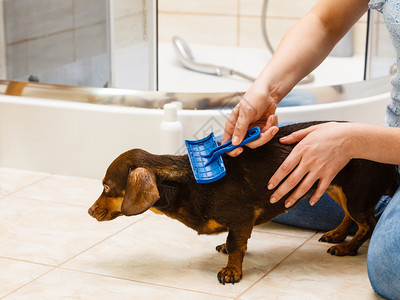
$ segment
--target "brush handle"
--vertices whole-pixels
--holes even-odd
[[[233,145],[231,140],[224,144],[219,146],[214,149],[209,153],[206,155],[202,155],[202,157],[207,158],[209,158],[205,165],[206,166],[223,154],[231,151],[235,149],[253,141],[259,138],[261,132],[260,128],[256,126],[248,130],[243,141],[238,145]]]

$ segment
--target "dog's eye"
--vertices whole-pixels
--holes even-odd
[[[107,192],[108,192],[110,188],[108,187],[110,186],[104,185],[104,191]]]

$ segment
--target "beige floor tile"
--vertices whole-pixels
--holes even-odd
[[[127,299],[185,299],[224,299],[216,296],[159,286],[152,285],[95,275],[58,269],[51,272],[7,297],[4,299],[52,299],[94,299],[98,300],[107,299],[116,299],[120,300]]]
[[[28,283],[36,278],[52,269],[51,267],[19,261],[12,260],[8,259],[0,258],[0,298],[12,292],[23,285]]]
[[[49,176],[48,174],[41,173],[37,173],[13,169],[4,168],[0,168],[0,198],[6,195],[19,190],[23,188],[41,180]]]
[[[34,262],[47,264],[56,265],[78,254],[82,251],[106,238],[139,219],[141,217],[131,218],[125,218],[121,217],[113,222],[108,222],[100,223],[88,215],[87,209],[82,207],[50,202],[20,198],[10,196],[1,199],[0,204],[1,217],[0,220],[0,256],[26,260]]]
[[[272,222],[269,222],[255,227],[254,229],[255,231],[266,232],[283,235],[302,237],[308,238],[314,236],[316,232],[316,231],[312,230],[304,229]]]
[[[200,236],[182,224],[165,216],[151,215],[127,229],[70,261],[61,267],[140,281],[226,296],[237,296],[272,268],[306,240],[304,237],[284,237],[274,234],[259,232],[253,232],[244,261],[244,274],[241,282],[234,285],[229,284],[224,286],[218,283],[216,276],[220,269],[226,265],[227,256],[216,252],[215,246],[224,242],[226,238],[226,234],[208,236]]]
[[[310,241],[303,246],[294,253],[286,260],[243,295],[239,299],[379,299],[373,291],[368,279],[366,265],[366,247],[360,248],[359,255],[350,257],[338,257],[327,254],[326,250],[328,246],[322,243],[318,244],[314,241]]]
[[[64,203],[64,204],[80,206],[89,208],[96,200],[100,195],[103,188],[100,180],[73,177],[63,176],[49,176],[49,177],[15,193],[13,196],[34,199],[47,201],[57,203]]]

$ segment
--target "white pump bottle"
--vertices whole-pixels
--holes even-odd
[[[160,154],[179,154],[180,148],[184,145],[183,132],[183,127],[181,123],[178,119],[178,106],[174,103],[168,103],[164,105],[164,119],[161,123],[160,128],[160,147],[159,145]]]

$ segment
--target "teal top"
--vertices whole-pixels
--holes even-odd
[[[370,0],[369,7],[378,11],[382,13],[385,23],[391,37],[396,53],[397,69],[400,70],[400,1],[396,0]],[[391,98],[388,104],[386,112],[386,117],[385,121],[388,126],[400,127],[400,77],[398,73],[394,77],[393,75],[391,82],[393,87],[391,93],[390,98]]]

